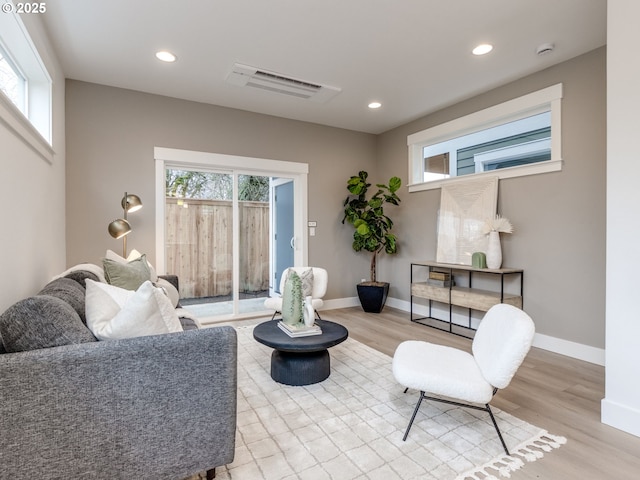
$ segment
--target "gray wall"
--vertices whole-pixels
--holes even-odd
[[[52,114],[54,161],[50,164],[39,155],[18,135],[2,121],[0,121],[0,160],[3,176],[3,185],[0,191],[0,201],[3,206],[3,219],[4,231],[0,241],[0,258],[3,273],[0,277],[0,313],[21,298],[35,294],[55,275],[65,268],[65,124],[64,99],[64,76],[55,54],[48,43],[40,15],[24,15],[22,19],[53,81],[52,92]]]
[[[455,105],[378,136],[371,135],[76,81],[67,81],[67,264],[85,261],[97,263],[108,247],[118,251],[122,245],[106,233],[107,222],[121,215],[119,202],[124,190],[141,195],[146,207],[131,217],[134,229],[128,245],[155,257],[154,227],[154,173],[153,146],[159,146],[308,163],[310,167],[309,184],[309,219],[318,222],[317,236],[309,238],[309,264],[327,267],[331,279],[327,299],[353,297],[355,283],[368,275],[368,257],[350,251],[350,230],[340,224],[346,179],[361,169],[369,170],[373,182],[386,181],[392,175],[400,176],[406,186],[408,166],[406,135],[560,82],[564,84],[562,128],[564,165],[561,172],[502,180],[499,187],[499,212],[514,222],[515,234],[502,236],[504,265],[525,269],[525,308],[535,319],[538,333],[595,347],[604,348],[605,250],[605,52],[603,48]],[[436,257],[436,222],[441,191],[437,190],[409,194],[403,187],[401,204],[392,215],[401,244],[398,256],[381,256],[378,278],[392,282],[390,296],[409,301],[409,262]]]
[[[559,172],[501,180],[499,186],[498,211],[514,223],[515,233],[502,236],[504,266],[516,267],[525,269],[524,300],[525,309],[534,317],[538,333],[604,349],[605,274],[606,65],[606,50],[602,48],[463,102],[380,135],[377,147],[378,176],[385,178],[398,174],[406,184],[408,173],[407,135],[557,83],[564,83],[564,95],[562,106],[562,142],[563,170]],[[402,206],[394,217],[402,248],[397,256],[382,258],[379,277],[392,283],[390,296],[409,301],[409,270],[411,261],[435,259],[437,215],[440,199],[440,189],[402,195]]]
[[[637,150],[637,115],[640,108],[640,92],[637,87],[640,74],[640,64],[633,60],[637,57],[636,48],[640,33],[634,20],[640,16],[640,3],[626,0],[608,0],[607,7],[608,56],[607,69],[607,260],[606,341],[606,398],[601,402],[602,422],[640,437],[640,389],[637,380],[640,376],[640,350],[637,345],[640,332],[637,309],[637,273],[640,266],[640,257],[636,254],[640,232],[640,225],[637,220],[640,207],[640,190],[637,185],[640,172]]]
[[[123,215],[119,205],[124,191],[139,194],[145,208],[129,216],[134,230],[128,237],[128,249],[135,248],[155,259],[155,203],[153,150],[155,146],[309,163],[309,219],[318,222],[317,235],[309,238],[309,264],[327,268],[331,278],[327,298],[338,298],[355,295],[355,283],[367,273],[367,259],[356,255],[350,249],[350,231],[341,224],[342,201],[346,195],[346,179],[360,169],[372,169],[375,161],[375,136],[366,134],[198,103],[76,81],[68,80],[66,92],[67,134],[67,262],[69,266],[82,262],[99,263],[108,248],[121,252],[121,241],[112,239],[107,232],[108,222]]]

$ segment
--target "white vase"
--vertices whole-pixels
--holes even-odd
[[[486,264],[489,269],[500,269],[502,262],[502,253],[501,249],[500,236],[499,232],[495,231],[489,232],[489,237],[488,246],[486,254]]]
[[[309,327],[313,326],[315,318],[314,317],[315,315],[312,303],[312,297],[310,296],[305,297],[303,313],[304,322],[305,326]]]

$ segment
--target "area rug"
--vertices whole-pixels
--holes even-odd
[[[217,479],[251,480],[385,479],[487,480],[507,476],[565,443],[566,439],[549,433],[497,409],[493,411],[512,455],[505,455],[494,428],[486,413],[424,401],[406,442],[402,438],[420,393],[410,390],[405,394],[392,375],[391,358],[351,338],[331,349],[331,376],[321,383],[300,387],[285,386],[274,382],[270,376],[271,349],[253,340],[252,327],[240,327],[238,331],[238,424],[235,461],[231,464],[217,469]]]

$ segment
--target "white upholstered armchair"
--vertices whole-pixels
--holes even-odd
[[[393,374],[400,384],[406,387],[405,392],[410,388],[420,391],[420,396],[404,436],[403,440],[406,440],[423,399],[431,400],[488,412],[507,456],[510,454],[489,405],[490,401],[498,390],[507,387],[530,349],[535,331],[534,323],[526,313],[516,307],[505,304],[499,304],[494,306],[486,313],[477,330],[472,345],[472,354],[454,348],[421,341],[405,341],[398,346],[393,358]]]
[[[328,274],[325,269],[317,267],[288,267],[282,274],[280,282],[280,292],[284,292],[284,286],[290,269],[294,271],[299,275],[302,275],[311,268],[313,275],[311,290],[312,304],[318,318],[321,319],[320,315],[318,311],[323,305],[323,298],[326,293],[328,284]],[[266,308],[274,310],[273,319],[282,309],[283,296],[271,297],[266,299],[264,304]]]

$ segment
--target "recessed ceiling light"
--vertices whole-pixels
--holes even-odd
[[[175,55],[170,52],[166,51],[157,51],[155,55],[157,59],[158,59],[164,62],[175,62],[177,58]]]
[[[472,52],[475,55],[484,55],[492,51],[493,49],[493,45],[489,44],[480,44],[473,49]]]
[[[377,109],[381,107],[383,105],[379,102],[372,102],[368,104],[368,107],[371,109]]]

